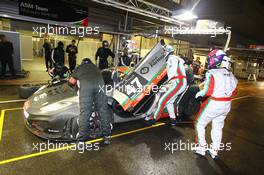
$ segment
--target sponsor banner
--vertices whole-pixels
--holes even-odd
[[[88,25],[88,8],[72,4],[67,3],[64,1],[58,0],[54,1],[38,0],[20,0],[18,1],[19,11],[19,15],[27,16],[37,18],[56,21],[61,22],[80,22],[85,23],[82,25]]]

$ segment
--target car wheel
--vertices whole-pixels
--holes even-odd
[[[24,98],[25,99],[29,98],[32,94],[38,90],[40,86],[39,85],[35,85],[25,84],[27,85],[23,85],[18,88],[18,93],[20,98]]]
[[[185,116],[189,116],[194,115],[198,113],[200,107],[200,103],[197,99],[193,98],[191,98],[191,100],[190,98],[188,102],[187,102],[185,107],[183,113]]]

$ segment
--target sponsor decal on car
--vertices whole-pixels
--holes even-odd
[[[149,67],[144,67],[140,69],[140,73],[143,74],[147,74],[149,71]]]
[[[156,57],[149,63],[151,67],[153,67],[158,63],[165,57],[163,55],[159,57]]]

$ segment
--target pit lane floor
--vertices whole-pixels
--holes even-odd
[[[193,126],[192,122],[179,124],[178,126],[172,127],[162,124],[152,128],[145,128],[144,124],[140,121],[120,124],[116,125],[113,134],[112,144],[108,146],[99,146],[99,151],[97,146],[93,146],[94,150],[81,153],[81,149],[74,152],[74,148],[66,150],[47,150],[40,153],[40,144],[48,143],[47,141],[39,139],[27,131],[23,124],[23,113],[21,109],[23,102],[7,101],[9,99],[17,99],[15,91],[15,87],[0,87],[0,101],[5,101],[0,104],[1,113],[2,129],[0,145],[0,175],[41,174],[39,175],[54,174],[123,174],[181,174],[264,174],[264,169],[262,161],[264,156],[264,138],[263,134],[264,128],[264,82],[252,83],[243,82],[239,84],[239,93],[237,97],[233,102],[231,112],[226,120],[226,124],[223,131],[223,143],[231,143],[231,150],[221,152],[220,156],[220,160],[214,161],[208,157],[203,158],[198,156],[187,150],[176,150],[176,144],[193,142]],[[174,143],[174,152],[168,150],[167,145]],[[207,133],[208,143],[210,140],[210,127],[207,127]]]

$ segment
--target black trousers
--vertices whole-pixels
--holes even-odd
[[[50,56],[45,56],[45,62],[47,71],[50,67],[51,69],[53,65],[52,64],[52,60]]]
[[[99,114],[99,116],[101,121],[102,131],[102,136],[106,136],[110,135],[111,131],[111,127],[110,124],[112,123],[113,119],[112,111],[109,108],[107,102],[107,98],[104,92],[99,90],[99,84],[98,86],[94,84],[94,85],[89,84],[89,85],[85,86],[90,88],[85,88],[85,90],[81,90],[80,92],[79,99],[80,106],[79,127],[79,134],[78,139],[81,140],[85,140],[90,134],[90,129],[89,123],[90,125],[90,119],[91,115],[94,111],[95,109]]]
[[[102,69],[100,70],[108,68],[109,66],[108,67],[108,63],[107,59],[100,58],[99,61],[99,69]]]
[[[1,61],[1,65],[2,69],[1,72],[4,77],[6,73],[6,66],[8,65],[10,73],[11,73],[13,77],[14,76],[16,75],[15,72],[13,62],[13,57],[11,56],[12,57],[2,59]]]
[[[76,65],[76,57],[73,57],[69,56],[69,67],[71,74],[74,69],[75,69]]]

